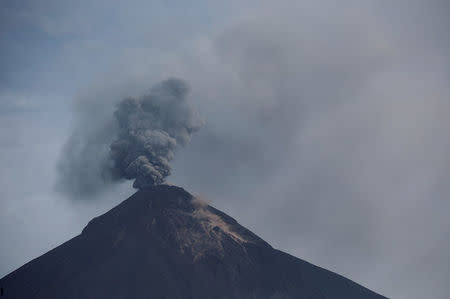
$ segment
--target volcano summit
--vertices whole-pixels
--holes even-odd
[[[341,276],[313,265],[275,249],[224,213],[200,201],[181,188],[166,184],[140,190],[110,211],[90,221],[81,234],[16,270],[0,280],[5,298],[49,299],[58,298],[240,298],[308,298],[315,299],[338,298],[385,298]]]

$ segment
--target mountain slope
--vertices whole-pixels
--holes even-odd
[[[312,298],[316,299],[339,298],[385,298],[343,277],[277,250],[222,212],[201,202],[179,187],[161,185],[150,189],[141,190],[108,212],[90,221],[81,234],[16,270],[0,280],[6,298],[50,299],[55,298],[227,298]]]

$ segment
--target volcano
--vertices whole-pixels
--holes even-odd
[[[385,298],[346,278],[275,249],[266,242],[239,224],[233,218],[197,199],[180,187],[165,185],[160,185],[139,191],[106,213],[90,221],[81,234],[21,267],[0,280],[4,298],[51,299],[70,298],[124,298],[301,298],[320,299],[337,298],[354,299],[359,298],[376,299]]]

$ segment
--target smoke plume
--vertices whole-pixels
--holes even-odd
[[[67,142],[58,168],[62,177],[58,185],[59,189],[73,195],[85,195],[94,193],[101,190],[110,183],[120,181],[124,179],[134,180],[133,187],[139,189],[163,183],[171,171],[170,161],[174,158],[175,151],[179,145],[184,146],[190,141],[191,135],[201,127],[202,122],[187,102],[188,86],[184,81],[177,79],[168,79],[152,87],[146,95],[139,97],[128,97],[118,103],[115,111],[105,123],[76,131]]]
[[[114,163],[113,172],[118,178],[135,179],[132,187],[141,188],[162,183],[169,174],[171,169],[169,162],[174,158],[174,152],[178,145],[186,145],[190,140],[191,134],[199,129],[201,124],[200,120],[187,104],[185,99],[189,88],[183,81],[175,79],[169,79],[156,86],[146,95],[140,98],[127,98],[120,103],[114,114],[119,126],[117,138],[111,145],[111,158]]]

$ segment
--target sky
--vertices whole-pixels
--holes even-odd
[[[0,220],[0,277],[80,233],[89,220],[113,207],[134,192],[129,181],[109,186],[100,194],[81,198],[58,191],[58,163],[64,158],[64,146],[76,131],[95,131],[111,117],[116,103],[125,97],[141,95],[155,84],[170,77],[180,78],[190,85],[189,100],[204,120],[204,127],[193,135],[190,144],[176,153],[168,181],[209,200],[212,205],[228,213],[276,248],[343,275],[390,298],[448,298],[450,270],[450,187],[448,183],[450,176],[450,36],[450,3],[444,0],[251,1],[86,1],[6,1],[0,3]]]

